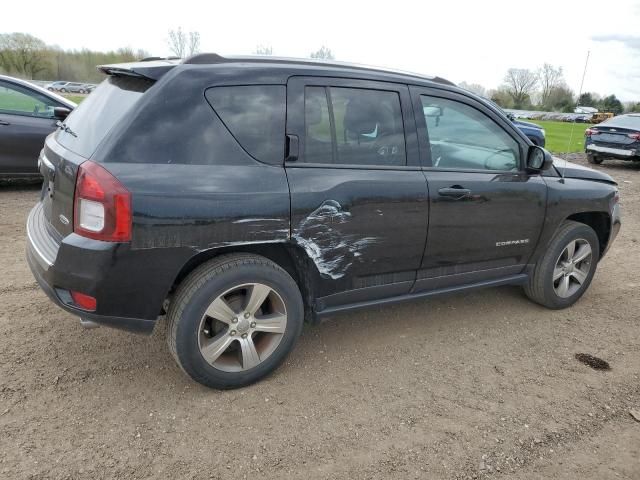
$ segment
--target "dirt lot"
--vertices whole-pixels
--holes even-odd
[[[340,316],[317,326],[308,326],[290,360],[269,379],[246,389],[226,392],[206,390],[182,375],[167,351],[162,323],[151,338],[105,329],[83,330],[75,318],[52,305],[36,286],[23,258],[25,219],[38,194],[37,187],[0,187],[0,303],[0,479],[204,478],[291,478],[380,479],[385,478],[640,479],[640,425],[628,412],[640,405],[640,165],[613,162],[600,166],[620,182],[624,219],[623,229],[611,252],[603,261],[589,291],[577,305],[566,311],[548,311],[529,302],[518,288],[499,288]],[[596,371],[574,360],[577,352],[595,354],[611,363],[611,371]]]

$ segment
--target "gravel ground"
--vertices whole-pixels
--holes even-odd
[[[35,284],[23,258],[26,215],[38,196],[37,186],[0,186],[0,301],[0,479],[224,478],[383,479],[389,478],[640,479],[640,425],[629,412],[640,407],[640,214],[640,165],[613,161],[597,167],[619,180],[625,225],[612,249],[600,265],[591,288],[577,305],[565,311],[549,311],[528,301],[517,287],[504,287],[338,316],[318,326],[307,326],[295,351],[276,373],[261,383],[241,390],[222,392],[205,389],[186,378],[172,360],[165,344],[163,323],[150,338],[106,329],[82,330],[76,318],[53,306]],[[596,371],[576,361],[575,353],[590,353],[610,362],[610,371]],[[571,157],[584,164],[582,155]]]

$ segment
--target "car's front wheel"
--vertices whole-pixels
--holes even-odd
[[[584,224],[572,221],[566,221],[560,227],[551,241],[545,253],[535,266],[534,271],[525,287],[525,292],[530,299],[549,308],[556,309],[566,308],[574,304],[584,293],[590,284],[596,269],[599,258],[599,241],[594,229]]]
[[[173,355],[180,367],[196,381],[209,387],[225,389],[244,386],[263,378],[278,367],[292,348],[302,329],[304,314],[302,297],[296,283],[288,273],[270,260],[259,256],[246,254],[223,255],[202,265],[186,278],[178,289],[168,311],[168,344]]]

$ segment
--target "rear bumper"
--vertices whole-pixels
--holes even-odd
[[[602,146],[592,143],[588,143],[585,148],[587,153],[599,153],[608,156],[621,159],[630,159],[639,154],[635,149],[625,149]]]
[[[61,308],[84,319],[103,325],[139,333],[151,333],[168,292],[183,261],[180,255],[169,255],[159,249],[132,251],[128,244],[97,241],[72,234],[58,241],[49,233],[40,202],[32,210],[27,221],[27,237],[26,258],[32,272],[43,291]],[[96,312],[88,312],[76,306],[70,295],[71,289],[97,298]]]

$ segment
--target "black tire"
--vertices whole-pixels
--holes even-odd
[[[47,90],[50,91],[54,91],[54,89],[50,87],[48,87]]]
[[[572,221],[565,221],[559,228],[552,239],[545,253],[536,264],[533,272],[524,288],[526,295],[533,301],[551,309],[562,309],[571,306],[582,296],[589,286],[595,272],[599,258],[599,243],[598,236],[592,228],[584,224]],[[556,265],[568,244],[579,239],[587,241],[591,249],[591,256],[588,274],[583,282],[577,290],[569,296],[564,298],[555,291],[553,275]]]
[[[587,159],[588,163],[593,164],[601,164],[603,160],[604,159],[600,156],[593,154],[588,153],[587,155]]]
[[[293,347],[302,330],[304,317],[304,309],[302,297],[296,283],[288,273],[273,262],[263,257],[250,254],[231,254],[218,257],[198,267],[179,286],[169,308],[167,316],[168,320],[167,338],[170,351],[178,364],[186,374],[196,381],[206,386],[219,389],[228,389],[242,387],[258,381],[276,369],[284,360]],[[231,288],[255,282],[268,286],[277,294],[286,308],[286,326],[277,346],[262,360],[254,367],[239,371],[225,371],[215,367],[206,360],[201,352],[199,343],[202,333],[202,320],[205,312],[212,302]]]
[[[60,92],[65,93],[68,91],[64,88],[62,88],[61,87]]]

